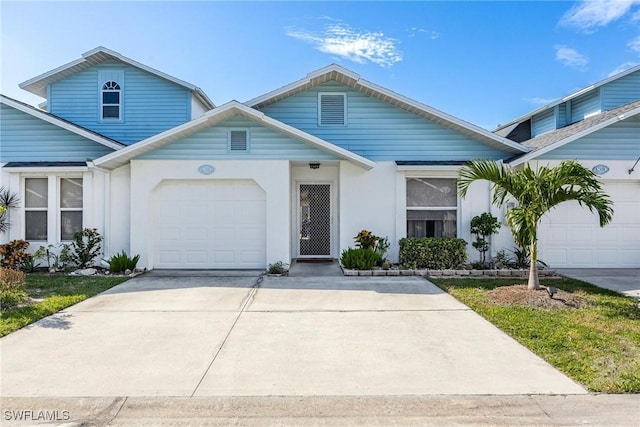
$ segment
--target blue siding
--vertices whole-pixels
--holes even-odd
[[[568,124],[566,103],[561,103],[563,104],[560,104],[555,107],[556,111],[555,113],[556,119],[556,128],[560,128],[565,126]]]
[[[320,150],[306,143],[289,137],[271,129],[264,127],[249,119],[240,116],[236,116],[217,125],[166,145],[137,157],[139,159],[151,159],[160,160],[175,159],[182,160],[205,159],[253,159],[331,160],[338,158],[331,154]],[[249,134],[249,152],[232,153],[228,152],[228,132],[230,128],[237,129],[247,129]]]
[[[333,81],[318,86],[265,107],[262,111],[269,116],[372,160],[466,160],[480,157],[496,159],[512,156],[431,121],[422,118]],[[318,92],[347,92],[347,126],[318,126]]]
[[[532,123],[531,130],[532,138],[537,136],[543,133],[551,131],[556,129],[555,110],[553,109],[549,109],[545,111],[532,117]]]
[[[572,100],[571,101],[571,123],[574,123],[583,120],[586,115],[601,111],[601,102],[599,88],[584,94]]]
[[[556,160],[565,159],[604,160],[635,160],[640,154],[640,119],[630,118],[629,119],[619,122],[544,154],[539,157],[539,159],[552,159]]]
[[[191,94],[189,90],[133,67],[114,61],[107,61],[50,85],[50,96],[48,100],[48,111],[75,123],[126,144],[136,142],[181,124],[190,120]],[[101,120],[100,107],[100,91],[99,72],[123,70],[124,74],[124,81],[120,82],[122,89],[122,120],[109,122]]]
[[[603,110],[610,110],[617,107],[640,99],[640,71],[637,71],[628,75],[611,82],[605,85],[601,88],[602,92],[602,100]]]
[[[0,162],[23,161],[83,161],[100,157],[114,151],[110,148],[90,140],[6,105],[2,104],[0,108]]]

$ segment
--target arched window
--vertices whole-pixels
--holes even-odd
[[[114,81],[107,81],[102,87],[102,119],[112,119],[119,120],[121,115],[121,102],[120,85]]]

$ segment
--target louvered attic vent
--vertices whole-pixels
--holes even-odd
[[[231,130],[229,138],[229,151],[234,152],[244,151],[248,151],[248,136],[246,130]]]
[[[346,105],[346,94],[342,93],[319,93],[319,113],[320,111],[319,123],[321,126],[334,125],[346,125],[345,107]]]

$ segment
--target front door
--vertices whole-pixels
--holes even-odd
[[[331,257],[332,229],[331,184],[299,184],[298,189],[298,223],[299,245],[299,256],[304,258],[327,257]]]

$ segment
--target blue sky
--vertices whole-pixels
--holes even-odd
[[[612,73],[640,63],[640,0],[599,0],[582,2],[547,1],[529,2],[186,2],[0,2],[1,93],[35,105],[42,100],[18,88],[19,83],[80,57],[82,53],[101,45],[202,88],[218,106],[233,99],[245,101],[292,82],[321,67],[335,62],[358,73],[365,79],[488,129],[606,77]]]

